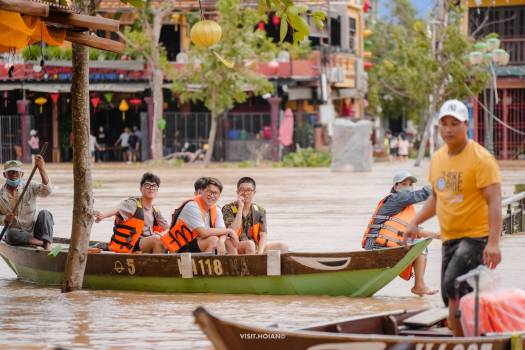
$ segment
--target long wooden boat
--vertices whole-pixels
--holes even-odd
[[[429,238],[413,244],[407,249],[403,247],[380,250],[330,253],[296,253],[257,255],[220,256],[207,254],[120,254],[104,251],[88,255],[83,287],[90,289],[132,290],[181,293],[201,292],[239,294],[312,295],[323,295],[365,297],[371,296],[390,282],[411,263],[430,243]],[[62,283],[66,260],[68,239],[56,239],[54,243],[64,245],[63,249],[55,256],[49,256],[47,251],[31,247],[10,246],[4,242],[0,242],[0,254],[20,280],[46,285],[58,285]]]
[[[453,337],[450,331],[444,326],[447,310],[437,310],[437,319],[435,310],[397,311],[347,319],[296,330],[289,330],[272,327],[251,326],[221,319],[212,315],[200,306],[194,311],[195,321],[211,341],[215,350],[386,350],[516,350],[525,348],[525,334],[505,334],[474,337]]]

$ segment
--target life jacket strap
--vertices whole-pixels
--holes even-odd
[[[372,229],[379,229],[377,230],[385,229],[392,232],[397,235],[399,236],[403,235],[403,231],[397,229],[389,225],[383,224],[371,224],[367,226]]]
[[[401,219],[394,217],[387,216],[383,215],[375,215],[371,218],[374,219],[389,221],[393,221],[398,223],[406,227],[408,224],[407,222]]]

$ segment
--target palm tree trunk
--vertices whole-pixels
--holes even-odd
[[[74,195],[73,216],[71,238],[66,265],[62,291],[67,292],[81,289],[87,260],[87,252],[93,218],[92,207],[93,202],[91,168],[91,158],[89,148],[90,127],[89,104],[89,82],[88,47],[73,43],[73,53],[72,62],[73,70],[71,91],[72,103],[72,113],[74,140],[73,151]],[[94,2],[78,0],[75,5],[84,13],[88,13],[88,8],[94,9]]]

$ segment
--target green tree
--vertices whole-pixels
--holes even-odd
[[[379,20],[374,26],[372,41],[372,50],[375,64],[369,75],[369,109],[374,112],[380,110],[383,116],[400,116],[403,110],[404,115],[419,124],[418,133],[426,135],[433,115],[437,107],[446,99],[464,99],[472,92],[477,95],[488,81],[487,73],[477,68],[470,68],[465,61],[465,57],[473,48],[473,40],[461,31],[460,22],[462,13],[459,7],[446,8],[448,26],[434,26],[434,38],[431,34],[431,23],[426,23],[416,16],[416,12],[408,0],[394,0],[391,5],[391,16],[386,20]],[[423,151],[426,142],[420,142]]]
[[[195,101],[202,101],[210,111],[212,119],[205,161],[206,166],[211,161],[217,129],[218,119],[223,112],[233,107],[234,104],[246,101],[249,91],[256,95],[260,95],[273,91],[273,86],[266,78],[255,71],[252,67],[253,62],[268,60],[272,58],[276,49],[273,43],[266,36],[264,32],[255,29],[257,23],[264,19],[264,15],[248,8],[242,8],[239,0],[218,0],[217,7],[219,16],[218,21],[223,33],[221,40],[214,46],[208,49],[192,46],[189,52],[190,63],[183,69],[172,72],[172,91],[179,96],[180,102]],[[233,68],[229,68],[217,58],[216,53],[235,64]]]

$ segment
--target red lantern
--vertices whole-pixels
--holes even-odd
[[[59,96],[59,93],[50,93],[50,96],[53,103],[56,104],[58,100]]]
[[[141,105],[142,101],[140,98],[133,98],[128,101],[135,107],[135,111],[138,112],[138,107]]]
[[[371,8],[372,7],[369,0],[365,0],[363,6],[363,12],[365,13],[369,12],[369,11]]]
[[[280,23],[280,19],[279,16],[275,15],[274,15],[272,19],[272,22],[276,28],[278,27]]]
[[[96,112],[96,110],[98,106],[99,105],[101,100],[99,96],[94,96],[90,98],[94,111],[95,114]]]
[[[258,23],[258,30],[265,31],[265,23],[261,21],[261,22]]]
[[[374,64],[371,62],[366,61],[365,63],[364,61],[364,68],[365,70],[369,70],[373,68]]]

